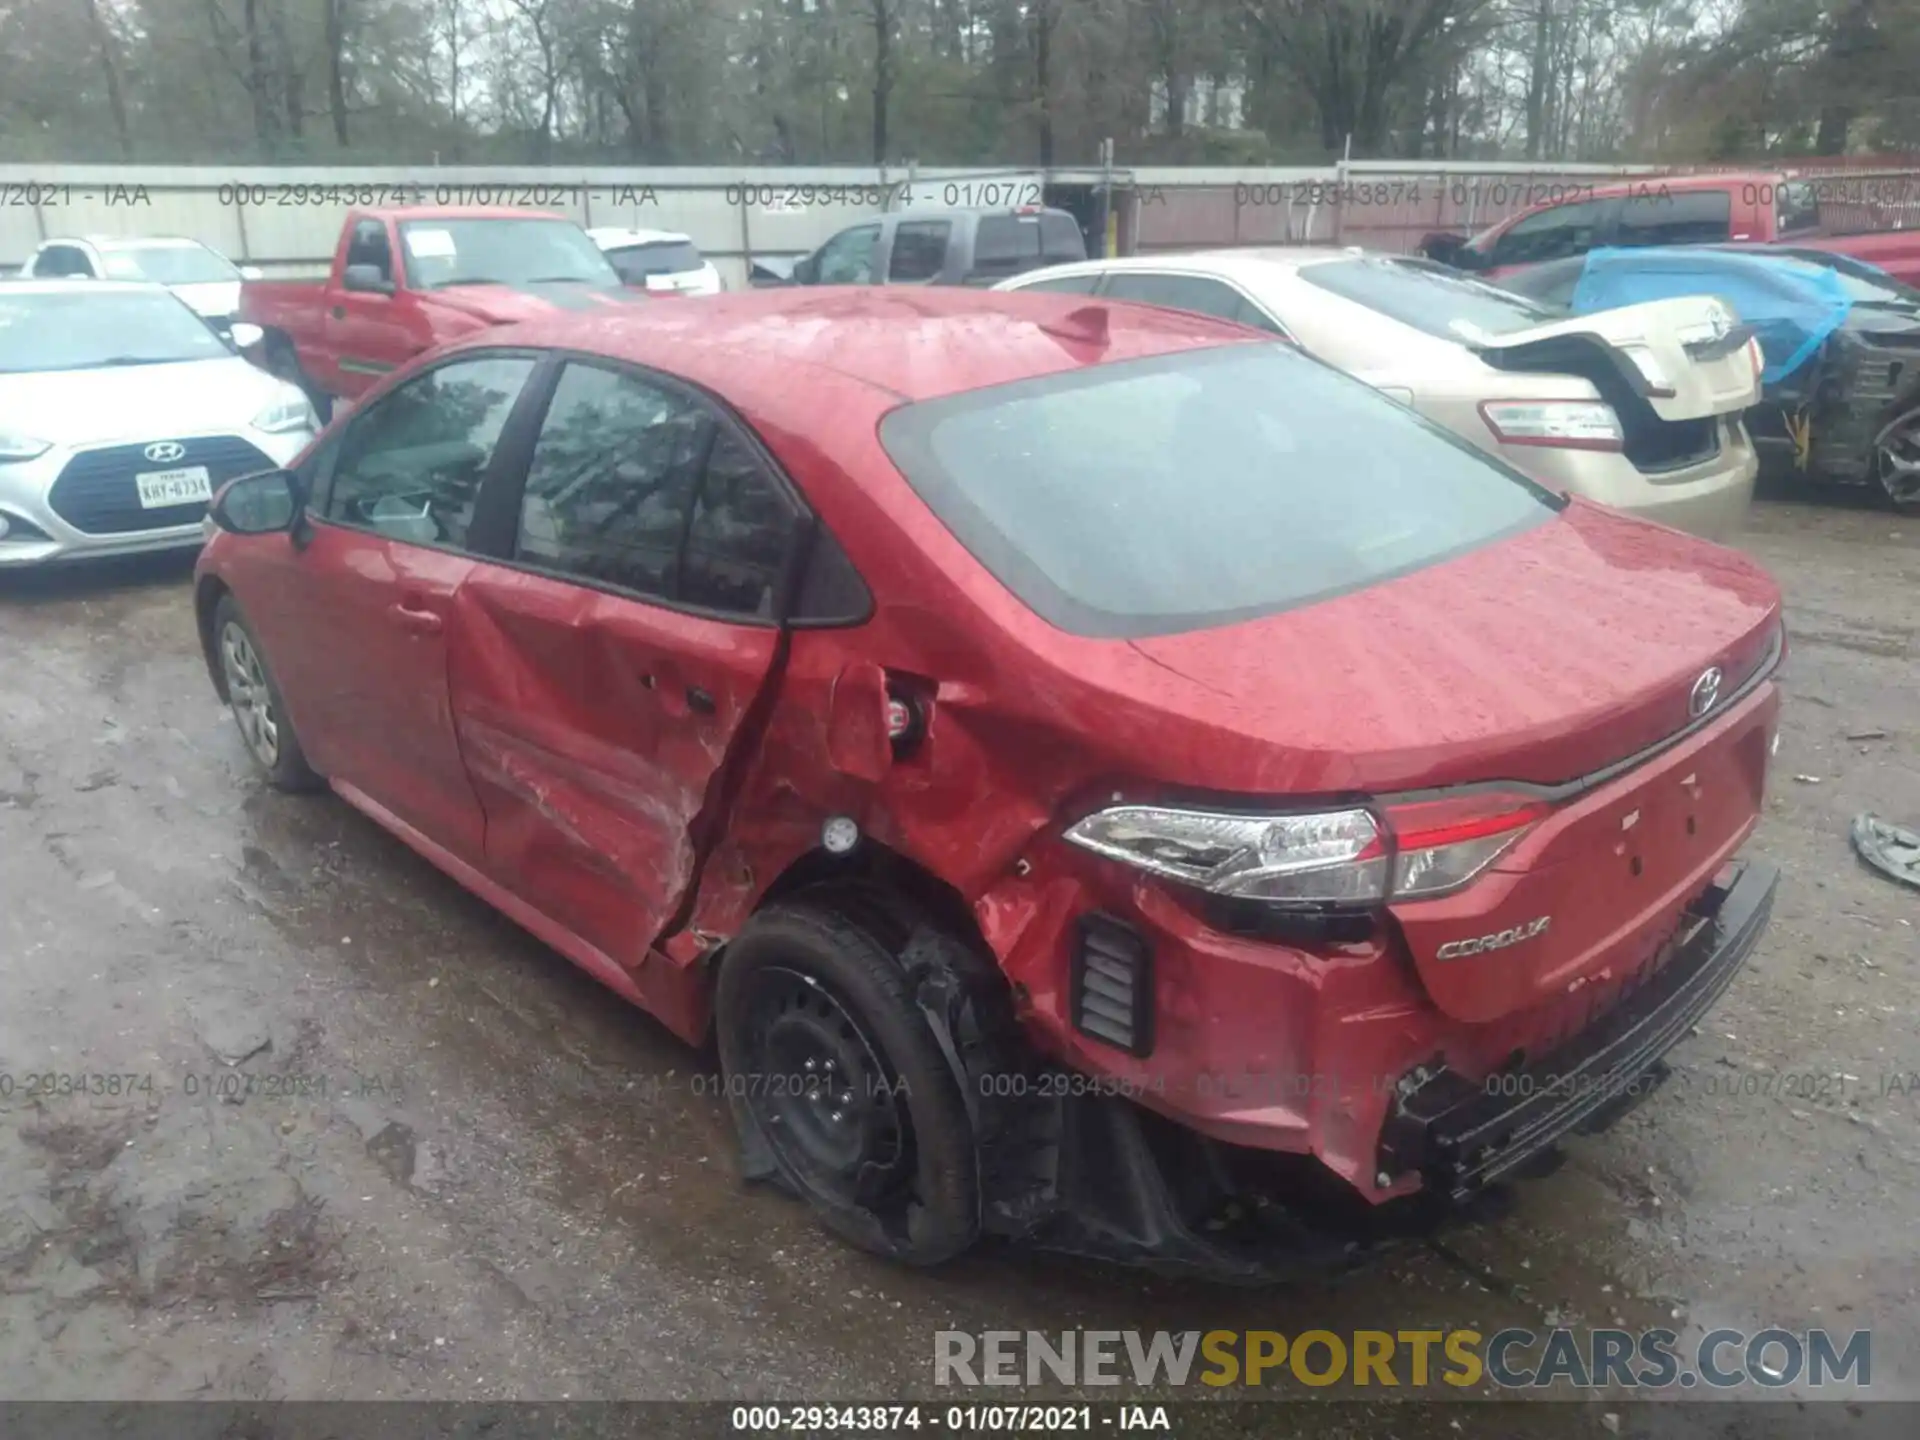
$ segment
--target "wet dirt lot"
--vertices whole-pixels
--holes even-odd
[[[1861,507],[1763,502],[1743,543],[1779,575],[1791,603],[1784,735],[1758,848],[1784,868],[1783,890],[1764,946],[1701,1031],[1679,1048],[1675,1078],[1609,1136],[1578,1143],[1566,1168],[1523,1189],[1510,1216],[1406,1251],[1336,1285],[1228,1293],[998,1250],[928,1276],[870,1261],[827,1240],[792,1201],[738,1185],[726,1117],[694,1055],[331,797],[285,797],[262,788],[205,676],[190,618],[188,560],[0,580],[0,1398],[954,1399],[932,1388],[933,1332],[944,1329],[1329,1329],[1578,1325],[1873,1328],[1873,1395],[1920,1396],[1920,1263],[1912,1203],[1920,1173],[1920,896],[1866,870],[1849,852],[1845,829],[1858,809],[1920,823],[1920,522]],[[1457,1405],[1421,1414],[1345,1407],[1315,1434],[1496,1434],[1496,1411]],[[1569,1433],[1721,1433],[1722,1416],[1616,1413],[1598,1402],[1556,1408]],[[1863,1433],[1866,1419],[1835,1404],[1783,1420],[1784,1433]],[[48,1074],[109,1094],[27,1095]]]

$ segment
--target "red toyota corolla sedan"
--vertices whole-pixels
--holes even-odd
[[[690,1043],[714,1036],[749,1175],[786,1185],[854,1243],[917,1263],[942,1260],[986,1234],[1214,1276],[1280,1277],[1341,1249],[1349,1220],[1453,1201],[1552,1161],[1565,1134],[1599,1128],[1663,1074],[1661,1058],[1727,985],[1766,925],[1776,872],[1735,856],[1758,820],[1785,639],[1777,586],[1742,555],[1550,493],[1368,388],[1263,335],[1192,315],[1052,295],[869,289],[757,292],[609,317],[559,316],[467,339],[392,376],[292,466],[227,486],[197,576],[197,613],[213,680],[273,784],[331,789]]]

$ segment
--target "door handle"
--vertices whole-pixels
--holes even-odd
[[[390,606],[388,614],[402,628],[419,635],[439,635],[443,629],[443,621],[439,615],[429,610],[415,608],[403,602]]]
[[[698,713],[710,715],[715,713],[717,708],[715,700],[711,693],[701,687],[689,685],[686,690],[686,697],[690,709]]]

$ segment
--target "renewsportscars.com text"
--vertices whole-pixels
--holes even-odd
[[[1471,1329],[1306,1331],[1291,1335],[1276,1331],[1037,1331],[935,1332],[934,1379],[939,1386],[1029,1386],[1052,1382],[1069,1385],[1386,1387],[1444,1385],[1463,1389],[1488,1383],[1501,1389],[1620,1388],[1644,1390],[1870,1386],[1872,1331],[1713,1330],[1684,1345],[1675,1330],[1575,1329],[1538,1330],[1510,1328],[1487,1334]]]

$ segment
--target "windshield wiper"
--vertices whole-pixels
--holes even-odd
[[[586,284],[603,282],[604,277],[590,277],[575,275],[535,277],[520,283],[527,284],[577,283]]]

